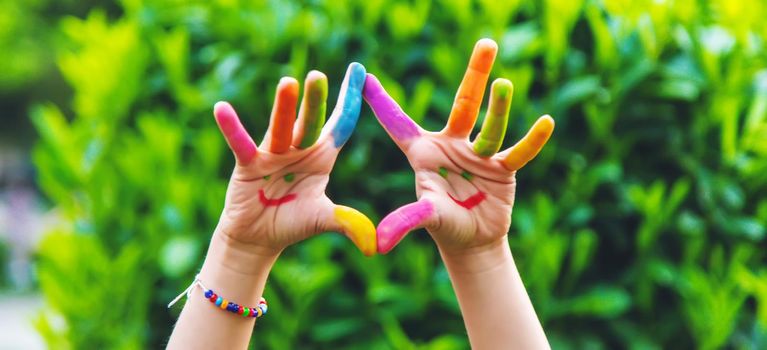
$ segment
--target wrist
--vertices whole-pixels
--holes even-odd
[[[220,229],[217,229],[212,236],[207,255],[205,260],[205,264],[218,270],[224,270],[232,274],[236,274],[244,277],[260,275],[264,273],[268,273],[281,252],[282,251],[238,240]]]
[[[438,246],[439,251],[446,266],[451,273],[466,273],[471,274],[480,273],[494,269],[513,261],[507,234],[486,244],[478,246],[457,249]]]
[[[225,234],[217,230],[212,237],[207,255],[199,274],[200,279],[206,287],[220,295],[245,306],[255,306],[262,295],[268,275],[279,254],[279,253],[233,240]]]

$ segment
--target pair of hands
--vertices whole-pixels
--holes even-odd
[[[277,254],[289,245],[325,231],[343,232],[366,255],[389,252],[411,229],[426,228],[442,251],[459,252],[491,245],[505,238],[510,225],[515,189],[515,171],[537,155],[552,133],[555,122],[548,115],[539,118],[525,137],[512,147],[498,154],[506,129],[513,88],[509,80],[497,79],[493,82],[488,110],[481,130],[472,143],[468,140],[478,115],[491,68],[497,52],[497,45],[492,40],[482,39],[476,44],[445,129],[438,132],[426,131],[413,122],[387,93],[374,75],[366,73],[362,65],[353,62],[347,70],[336,107],[324,127],[328,86],[327,77],[318,71],[311,71],[306,77],[302,102],[296,119],[299,85],[297,80],[285,77],[279,82],[268,131],[259,148],[247,133],[231,105],[220,101],[214,108],[215,118],[237,161],[227,192],[225,208],[216,231],[228,241],[253,247],[259,252]],[[358,119],[363,96],[386,131],[407,157],[416,174],[416,192],[418,201],[401,207],[384,218],[376,228],[366,216],[355,209],[334,204],[325,193],[329,175],[339,151],[350,136]]]

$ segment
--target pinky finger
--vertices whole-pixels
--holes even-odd
[[[522,139],[509,149],[501,154],[503,158],[502,162],[507,169],[511,171],[515,171],[521,168],[538,154],[550,137],[553,131],[555,123],[553,119],[548,115],[544,115],[538,119],[528,132]]]
[[[214,116],[216,121],[230,148],[233,152],[237,160],[238,164],[246,165],[254,158],[257,153],[257,148],[255,142],[248,134],[232,106],[229,103],[221,101],[216,103],[214,107]]]

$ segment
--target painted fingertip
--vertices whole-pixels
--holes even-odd
[[[549,115],[548,114],[541,116],[538,120],[538,122],[543,123],[551,130],[553,130],[555,126],[555,120]]]
[[[367,73],[365,79],[363,91],[363,95],[366,99],[380,95],[382,92],[382,87],[380,82],[375,75],[371,73]]]
[[[498,47],[495,41],[486,37],[485,39],[480,39],[475,45],[470,62],[471,67],[486,74],[489,73],[492,68],[493,62],[497,53]]]
[[[553,118],[549,115],[543,115],[536,121],[533,127],[535,133],[534,137],[538,140],[541,140],[543,145],[547,141],[553,132],[553,130],[555,127],[555,122]]]
[[[224,112],[228,110],[233,110],[233,108],[230,103],[229,103],[225,101],[219,101],[214,104],[214,113],[217,114]]]
[[[334,213],[335,220],[342,228],[345,233],[365,256],[371,256],[375,254],[377,246],[376,239],[376,229],[373,223],[366,216],[355,209],[343,206],[336,206]]]
[[[381,254],[385,254],[392,250],[411,230],[422,227],[425,221],[434,214],[434,207],[430,201],[421,200],[417,202],[406,205],[396,210],[388,215],[381,221],[376,229],[377,251]]]
[[[333,130],[334,146],[338,148],[342,147],[347,141],[352,133],[359,117],[362,99],[362,90],[364,86],[366,76],[365,67],[358,63],[354,62],[349,65],[349,72],[348,83],[342,103],[341,116],[338,121]]]
[[[220,101],[215,104],[213,109],[214,117],[218,126],[232,151],[240,163],[246,164],[256,156],[257,149],[255,144],[242,125],[233,107],[228,102]]]
[[[489,38],[482,38],[477,41],[475,45],[475,48],[479,48],[485,50],[491,50],[495,51],[499,48],[497,44],[493,39]]]
[[[288,85],[298,85],[298,80],[292,77],[286,76],[284,77],[282,77],[278,83],[278,86],[281,87]]]
[[[491,88],[496,97],[504,101],[510,99],[513,93],[513,85],[511,81],[507,79],[503,78],[497,78],[492,84]]]
[[[305,83],[306,89],[305,94],[307,94],[307,101],[310,106],[316,106],[322,104],[327,100],[328,92],[328,79],[326,75],[320,71],[312,70],[307,75]]]
[[[365,67],[361,64],[357,62],[353,62],[349,65],[350,75],[350,86],[352,83],[356,86],[360,87],[364,84],[366,77],[366,71]]]

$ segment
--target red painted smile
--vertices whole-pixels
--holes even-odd
[[[274,199],[267,198],[262,188],[259,191],[259,199],[262,204],[266,207],[273,206],[278,206],[285,203],[292,201],[296,198],[296,194],[293,193]]]
[[[464,200],[459,200],[454,197],[449,193],[447,193],[450,198],[456,203],[461,206],[469,210],[476,206],[486,199],[486,193],[480,191],[475,194],[471,196]]]

